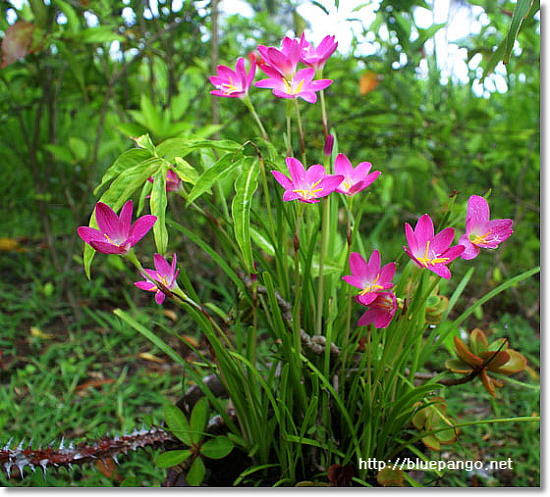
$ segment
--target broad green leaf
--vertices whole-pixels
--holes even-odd
[[[205,472],[205,467],[202,459],[198,456],[193,463],[186,476],[187,483],[191,486],[199,486],[202,482],[204,478]]]
[[[149,135],[150,134],[145,134],[138,137],[134,137],[133,139],[139,148],[145,149],[151,153],[151,155],[156,156],[158,155],[156,151],[156,149]]]
[[[145,122],[141,124],[146,124],[147,128],[153,133],[153,135],[158,137],[162,132],[162,124],[161,117],[154,106],[149,98],[146,94],[142,94],[140,101],[141,112]]]
[[[187,419],[180,409],[173,405],[165,405],[165,421],[170,431],[176,435],[183,443],[190,446],[191,444],[191,439],[189,436],[190,428]]]
[[[153,185],[150,200],[150,206],[151,214],[156,216],[157,220],[153,226],[153,231],[157,252],[164,256],[166,252],[168,243],[168,233],[166,227],[166,223],[165,219],[167,203],[166,182],[166,177],[168,169],[168,165],[165,163],[157,172],[153,177]]]
[[[180,157],[175,157],[173,168],[176,173],[181,180],[188,183],[195,185],[199,177],[199,175],[195,168],[194,168],[186,161]]]
[[[251,242],[250,227],[250,214],[252,197],[257,188],[257,179],[259,172],[259,163],[257,159],[247,157],[243,161],[241,174],[235,183],[235,188],[236,194],[233,200],[232,207],[232,215],[234,223],[234,228],[235,236],[241,250],[249,274],[255,272],[254,265]]]
[[[191,450],[174,450],[159,454],[156,460],[156,467],[161,468],[166,468],[175,466],[182,463],[189,458],[191,454]]]
[[[95,27],[90,27],[83,30],[79,33],[79,37],[82,42],[87,43],[101,43],[117,41],[122,42],[126,41],[125,37],[119,34],[114,32],[112,27],[108,26],[99,26]]]
[[[112,183],[109,189],[101,196],[100,200],[110,206],[116,213],[138,188],[142,187],[144,183],[151,176],[155,175],[163,163],[163,159],[157,158],[157,159],[141,163],[126,170],[119,175]]]
[[[165,158],[169,162],[173,163],[176,157],[182,158],[189,154],[192,149],[190,146],[191,142],[187,139],[179,138],[170,138],[157,145],[156,150],[158,155]]]
[[[88,147],[86,142],[80,138],[72,136],[68,140],[68,144],[76,159],[80,160],[84,160],[88,153]]]
[[[70,151],[66,147],[58,145],[50,144],[45,144],[44,149],[51,153],[56,159],[66,163],[71,164],[73,160],[73,157]]]
[[[223,436],[218,436],[214,438],[207,441],[202,445],[201,450],[201,454],[206,457],[213,459],[221,459],[227,456],[231,452],[233,448],[233,444],[227,437]]]
[[[203,437],[203,433],[205,429],[209,412],[207,399],[201,398],[195,405],[191,413],[190,424],[190,438],[193,444],[198,444]]]
[[[103,175],[101,183],[94,191],[95,196],[106,184],[110,182],[123,171],[132,167],[139,163],[146,161],[147,159],[156,160],[149,151],[137,148],[133,148],[122,153],[108,169]]]
[[[187,206],[191,204],[198,197],[211,188],[216,181],[220,181],[228,175],[231,170],[239,165],[240,161],[240,157],[238,157],[233,153],[226,153],[211,167],[204,172],[199,178],[190,193],[187,200]]]

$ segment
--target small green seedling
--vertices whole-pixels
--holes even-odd
[[[205,457],[212,459],[221,459],[228,455],[233,448],[233,443],[223,435],[212,437],[205,432],[206,426],[210,414],[208,403],[205,399],[200,399],[192,410],[190,422],[177,407],[170,405],[165,407],[165,420],[169,430],[182,442],[189,447],[189,449],[168,451],[159,455],[156,461],[157,468],[166,468],[178,465],[190,459],[186,480],[190,486],[199,486],[203,481],[206,471],[203,459]],[[205,441],[206,437],[212,438]]]

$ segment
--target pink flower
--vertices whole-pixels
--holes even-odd
[[[391,292],[383,292],[376,294],[375,300],[369,304],[368,309],[361,317],[358,322],[358,326],[364,326],[373,323],[376,328],[386,328],[392,320],[397,308],[397,303],[396,296]]]
[[[96,219],[99,229],[100,230],[85,226],[78,227],[78,233],[80,237],[97,251],[108,254],[125,254],[142,238],[143,238],[152,227],[158,218],[152,215],[145,215],[136,220],[132,226],[131,222],[133,203],[129,199],[120,211],[120,219],[109,206],[101,202],[97,202],[95,211]]]
[[[210,92],[211,94],[223,97],[238,98],[242,99],[247,95],[255,75],[256,66],[256,62],[252,61],[248,75],[246,72],[244,58],[240,57],[236,64],[236,72],[224,65],[218,65],[217,70],[219,75],[209,77],[210,81],[217,89]]]
[[[317,48],[305,40],[304,34],[301,35],[300,42],[300,61],[312,67],[317,71],[323,70],[325,64],[329,57],[333,54],[339,44],[333,40],[335,40],[335,36],[326,36],[321,42]]]
[[[170,266],[165,258],[155,252],[154,259],[155,270],[149,269],[144,269],[142,276],[147,279],[144,281],[140,281],[133,283],[140,289],[148,291],[156,292],[155,299],[158,304],[161,305],[165,299],[165,295],[163,291],[159,289],[157,285],[152,281],[156,281],[160,283],[169,290],[178,288],[176,280],[179,273],[179,269],[176,270],[177,260],[176,254],[173,255],[172,265]]]
[[[388,263],[380,270],[380,253],[375,249],[370,257],[368,264],[360,254],[354,252],[350,254],[350,268],[353,275],[345,275],[342,279],[351,285],[361,289],[361,292],[355,296],[356,300],[361,304],[367,306],[371,304],[377,298],[379,293],[392,287],[391,281],[395,274],[396,262]]]
[[[286,161],[290,174],[291,180],[285,175],[278,171],[271,171],[278,183],[285,188],[285,192],[283,196],[283,201],[297,200],[307,203],[315,203],[319,202],[319,198],[325,197],[334,191],[343,180],[343,176],[333,175],[327,175],[325,169],[322,165],[313,165],[306,171],[304,167],[300,161],[292,157],[287,157]]]
[[[300,44],[297,40],[286,37],[282,41],[282,45],[280,50],[274,47],[267,47],[262,45],[258,46],[258,50],[265,64],[260,67],[269,77],[280,76],[289,81],[295,76],[301,53]]]
[[[461,236],[458,243],[465,248],[460,257],[467,260],[475,258],[480,253],[480,248],[495,249],[513,233],[512,227],[513,221],[509,219],[503,219],[489,220],[490,213],[488,204],[484,198],[480,196],[472,195],[469,199],[467,208],[466,227],[466,233]]]
[[[282,98],[301,98],[310,103],[315,103],[317,99],[315,92],[319,91],[329,86],[333,80],[324,79],[312,81],[315,74],[314,68],[306,68],[298,71],[293,78],[289,79],[273,73],[270,78],[256,82],[255,86],[262,88],[271,88],[276,96]],[[263,68],[264,72],[269,73]]]
[[[431,218],[425,213],[417,222],[414,232],[407,222],[405,228],[408,247],[404,246],[405,251],[417,266],[428,269],[445,279],[449,279],[451,275],[447,265],[455,259],[464,251],[464,247],[459,245],[449,248],[454,238],[454,228],[445,228],[434,237],[434,227]]]
[[[347,195],[353,195],[363,190],[375,181],[376,178],[380,175],[380,171],[375,171],[369,174],[372,164],[368,162],[360,162],[355,169],[354,169],[348,158],[343,154],[338,154],[335,160],[334,168],[335,174],[344,175],[344,180],[336,190],[338,192]]]

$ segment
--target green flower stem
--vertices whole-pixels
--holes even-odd
[[[292,134],[291,127],[291,110],[292,102],[289,100],[287,100],[286,110],[287,132],[287,146],[286,157],[290,157],[293,155],[292,146],[292,142],[291,138]]]
[[[324,94],[324,90],[322,90],[318,93],[320,93],[321,106],[322,116],[322,123],[324,136],[325,140],[327,139],[328,135],[328,119],[327,115],[325,99]]]
[[[297,118],[298,128],[300,140],[300,146],[303,165],[307,168],[306,154],[305,149],[305,142],[304,131],[300,113],[299,106],[297,98],[294,98],[295,108]]]
[[[325,254],[328,242],[328,237],[330,230],[329,228],[330,222],[328,214],[329,212],[329,196],[323,198],[322,223],[321,244],[320,248],[319,265],[318,297],[317,304],[316,326],[315,335],[322,335],[322,323],[324,304],[323,298],[324,286],[324,276],[323,278],[324,260]]]
[[[294,294],[295,300],[295,315],[293,323],[294,327],[293,331],[294,347],[298,357],[301,353],[301,340],[300,336],[301,322],[301,308],[300,304],[301,298],[301,291],[300,284],[301,286],[300,271],[299,253],[300,240],[299,236],[301,220],[302,216],[303,216],[304,206],[301,202],[298,202],[296,213],[296,224],[294,236],[294,258],[295,280],[295,290]]]
[[[319,91],[321,103],[322,123],[325,142],[328,136],[328,118],[326,108],[326,104],[325,99],[324,90]],[[323,79],[323,68],[316,70],[315,79]]]
[[[254,118],[261,132],[262,136],[263,139],[269,142],[270,140],[268,135],[257,113],[256,112],[251,100],[249,96],[247,94],[242,100],[249,110]]]
[[[140,273],[140,275],[144,271],[142,266],[133,250],[130,250],[130,251],[122,256],[125,258],[132,263],[133,263]]]
[[[351,307],[352,305],[351,286],[346,285],[348,290],[346,323],[344,339],[344,352],[342,368],[345,368],[348,345],[351,328]],[[351,241],[352,217],[353,196],[346,196],[347,224],[346,239],[347,237],[347,255],[345,260],[348,261],[351,251],[352,239]],[[342,382],[345,381],[344,369],[342,372]]]

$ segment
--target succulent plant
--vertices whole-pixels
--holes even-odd
[[[508,376],[522,371],[527,366],[527,360],[522,354],[509,348],[507,338],[499,338],[489,344],[486,336],[481,329],[477,328],[470,333],[470,343],[468,348],[463,341],[454,336],[454,350],[459,358],[446,360],[446,367],[455,373],[479,376],[485,388],[492,396],[496,397],[495,388],[502,387],[503,383],[490,376],[489,373],[502,374]]]
[[[440,446],[446,444],[451,444],[456,440],[460,430],[454,427],[454,423],[452,419],[447,416],[447,408],[446,401],[440,397],[433,397],[428,405],[418,410],[412,418],[412,422],[416,429],[420,431],[435,431],[422,438],[422,442],[429,448],[433,450],[440,450]],[[414,406],[420,406],[423,404],[419,402]],[[450,429],[441,430],[448,426]]]

